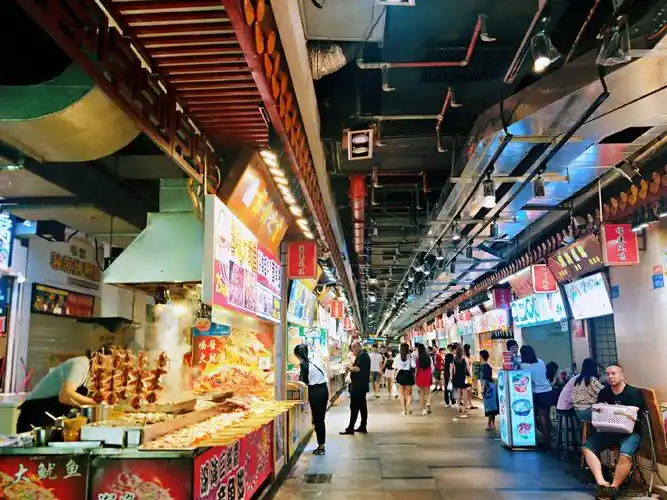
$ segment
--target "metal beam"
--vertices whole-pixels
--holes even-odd
[[[86,163],[40,163],[29,158],[24,163],[25,169],[70,192],[82,203],[96,206],[108,214],[124,220],[136,227],[141,228],[145,227],[147,213],[158,211],[157,202],[152,202],[136,193],[124,182],[113,176],[109,175],[97,166]]]
[[[48,206],[52,207],[71,206],[89,205],[90,203],[84,201],[77,196],[47,196],[45,197],[12,197],[0,199],[0,206],[4,207],[8,206],[24,208],[35,208]]]
[[[491,180],[496,184],[509,183],[523,183],[530,177],[535,177],[528,175],[524,175],[522,176],[491,176]],[[544,173],[541,178],[546,182],[569,182],[569,176],[567,176],[556,174]],[[450,181],[454,183],[472,183],[478,181],[479,177],[450,177]]]

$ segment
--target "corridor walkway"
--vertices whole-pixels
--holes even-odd
[[[496,435],[485,431],[483,414],[479,410],[467,418],[458,418],[455,410],[442,407],[442,393],[435,393],[432,415],[400,415],[398,400],[390,399],[385,392],[381,400],[369,397],[369,435],[341,436],[337,433],[345,428],[348,416],[349,400],[343,395],[327,416],[327,456],[315,456],[311,453],[316,444],[313,438],[276,496],[278,500],[300,499],[415,500],[515,500],[523,499],[558,500],[593,499],[592,489],[583,482],[587,476],[579,471],[578,467],[555,459],[543,452],[531,451],[509,451],[504,448]]]

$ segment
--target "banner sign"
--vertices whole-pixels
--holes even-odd
[[[518,327],[524,327],[542,325],[561,321],[567,317],[562,297],[560,292],[546,293],[536,294],[513,301],[511,306],[513,323]]]
[[[258,169],[252,163],[258,161],[257,156],[253,156],[253,161],[246,169],[227,202],[227,205],[244,224],[273,254],[277,254],[279,245],[288,227],[286,214],[282,213],[278,206],[269,195],[268,185]]]
[[[516,273],[507,280],[510,286],[518,297],[526,297],[534,293],[532,277],[532,273],[530,268],[525,268]]]
[[[533,288],[535,293],[552,293],[558,291],[558,284],[554,275],[546,264],[536,264],[531,266],[532,282]]]
[[[93,314],[95,297],[46,286],[39,284],[34,284],[32,293],[31,312],[65,317],[78,318],[91,318]]]
[[[548,259],[548,266],[559,282],[570,280],[597,270],[604,266],[604,261],[601,248],[600,243],[595,235],[591,234],[579,240],[557,252]]]
[[[506,330],[509,328],[509,311],[506,309],[495,309],[478,316],[473,316],[472,320],[474,333],[482,333]]]
[[[470,298],[463,301],[459,304],[459,310],[464,311],[470,309],[474,307],[482,304],[490,299],[489,295],[485,292],[476,295]]]
[[[602,243],[603,255],[605,264],[609,266],[634,265],[639,263],[639,250],[637,233],[633,232],[631,224],[620,224],[604,223],[601,227]]]
[[[10,455],[0,456],[0,498],[33,499],[86,499],[86,490],[88,479],[89,461],[87,455],[57,455]]]
[[[509,309],[511,301],[511,288],[505,287],[500,287],[492,289],[493,308],[504,309]]]
[[[288,279],[317,278],[317,245],[315,241],[307,240],[306,241],[294,242],[288,243],[287,248],[288,257],[287,268]]]
[[[354,325],[351,317],[347,316],[344,318],[343,325],[344,330],[352,330],[354,327]]]
[[[338,319],[342,319],[344,315],[344,305],[343,301],[339,300],[331,300],[329,304],[329,311],[332,318]]]

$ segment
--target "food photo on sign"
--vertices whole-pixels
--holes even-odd
[[[83,455],[44,455],[26,456],[17,455],[0,457],[0,498],[8,500],[60,500],[81,499],[85,498],[86,487],[88,479],[88,458]]]

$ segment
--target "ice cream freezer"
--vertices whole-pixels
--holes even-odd
[[[510,449],[534,448],[536,444],[535,414],[533,402],[531,373],[523,370],[499,370],[498,377],[499,411],[501,440]]]

